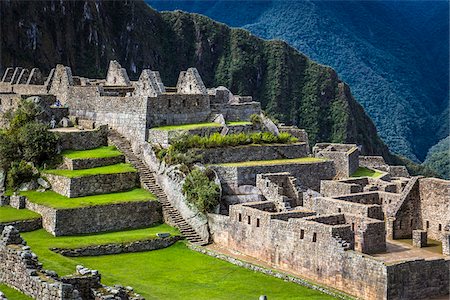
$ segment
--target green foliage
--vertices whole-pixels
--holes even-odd
[[[18,162],[14,161],[11,165],[11,166],[7,173],[7,184],[8,188],[13,190],[17,188],[23,183],[29,182],[30,181],[36,177],[36,174],[34,174],[32,165],[22,160]]]
[[[262,121],[260,115],[256,114],[252,114],[250,117],[250,120],[253,125],[260,125]]]
[[[66,257],[49,250],[53,248],[77,248],[92,245],[129,242],[153,237],[159,232],[169,232],[176,235],[176,230],[164,224],[153,227],[142,229],[102,233],[91,235],[54,237],[43,229],[31,232],[20,233],[42,263],[45,269],[54,270],[61,276],[72,274],[75,269],[76,265],[83,265],[89,268],[100,270],[102,275],[102,283],[109,285],[119,284],[123,286],[132,285],[135,291],[147,299],[169,299],[174,300],[189,299],[204,300],[215,299],[219,300],[232,299],[251,299],[263,292],[271,299],[291,299],[293,294],[297,300],[321,300],[334,299],[333,297],[312,289],[240,267],[216,258],[201,254],[190,249],[181,241],[169,247],[156,251],[87,257]]]
[[[41,166],[47,161],[51,160],[57,156],[57,149],[58,141],[56,135],[48,130],[48,127],[44,124],[32,121],[25,124],[17,130],[18,134],[17,137],[20,151],[22,154],[22,158],[27,161],[35,164]]]
[[[183,185],[182,190],[185,195],[187,200],[191,203],[195,205],[201,212],[212,212],[215,207],[219,204],[220,191],[220,187],[213,181],[213,172],[207,169],[203,171],[199,169],[194,169],[186,176],[185,181]]]
[[[218,133],[203,137],[198,135],[191,135],[185,134],[174,140],[168,148],[164,148],[158,145],[154,146],[153,148],[157,157],[160,161],[164,161],[168,164],[172,165],[177,164],[181,164],[189,167],[196,162],[201,161],[201,155],[196,153],[195,149],[203,149],[229,147],[256,144],[285,144],[294,143],[299,140],[288,133],[282,132],[277,136],[269,132],[257,132],[255,133],[240,133],[225,135]]]
[[[18,109],[11,113],[9,117],[10,123],[8,128],[0,131],[0,168],[6,170],[8,179],[8,188],[15,189],[22,183],[30,180],[28,162],[37,167],[42,167],[44,164],[54,162],[59,158],[57,148],[58,141],[55,134],[48,131],[48,127],[39,121],[43,111],[41,107],[30,99],[23,99],[19,105]]]
[[[438,173],[441,177],[446,179],[450,179],[450,135],[448,137],[442,140],[437,144],[430,149],[424,162],[423,165]]]
[[[392,155],[387,162],[391,165],[404,165],[407,169],[410,174],[414,176],[423,175],[421,176],[430,177],[440,177],[438,173],[429,167],[425,165],[418,164],[402,156],[396,155]]]
[[[144,189],[136,188],[129,191],[105,194],[96,195],[73,198],[69,198],[49,190],[44,192],[28,191],[20,192],[20,194],[27,197],[31,202],[45,206],[60,209],[65,209],[104,205],[108,205],[117,203],[130,202],[152,201],[157,200],[156,196]]]

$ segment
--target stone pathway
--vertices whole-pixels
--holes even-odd
[[[201,246],[208,244],[208,241],[203,240],[181,215],[178,211],[169,201],[166,195],[162,189],[157,183],[153,172],[135,155],[128,140],[115,131],[109,129],[108,140],[124,154],[127,160],[138,170],[143,187],[156,195],[162,206],[164,216],[167,218],[170,223],[175,225],[186,239],[193,244]]]

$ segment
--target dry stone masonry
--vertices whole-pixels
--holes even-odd
[[[275,268],[364,299],[422,299],[449,295],[450,243],[450,181],[433,178],[411,177],[405,166],[389,166],[381,156],[361,156],[357,144],[318,143],[311,150],[306,131],[291,126],[277,125],[262,115],[260,103],[247,96],[234,95],[225,87],[207,88],[195,67],[181,72],[176,87],[165,87],[158,71],[143,70],[137,81],[131,80],[117,61],[111,61],[106,79],[91,79],[73,75],[69,66],[58,65],[46,76],[37,69],[7,68],[0,83],[0,126],[6,126],[2,116],[8,109],[15,109],[22,98],[37,95],[47,104],[59,100],[65,109],[56,110],[49,105],[49,115],[57,115],[58,121],[69,112],[71,117],[61,122],[78,124],[78,128],[53,130],[61,136],[61,149],[90,149],[106,144],[107,136],[126,156],[108,159],[65,160],[66,168],[73,170],[123,162],[124,158],[138,168],[141,185],[157,194],[161,203],[145,201],[72,209],[56,209],[33,203],[22,197],[0,198],[2,203],[8,203],[17,208],[25,207],[42,214],[42,226],[54,235],[89,233],[142,227],[162,220],[161,207],[166,221],[177,226],[189,241],[202,245],[211,242],[225,251],[216,255],[238,263],[234,255],[246,256]],[[286,145],[253,145],[197,150],[202,156],[201,161],[214,171],[222,193],[221,203],[215,212],[206,214],[187,201],[182,189],[185,176],[178,166],[167,165],[157,158],[153,149],[154,144],[167,147],[182,134],[205,136],[213,134],[248,133],[262,131],[287,132],[298,138],[298,143]],[[6,226],[0,247],[0,257],[7,264],[0,264],[0,280],[38,299],[77,299],[87,294],[96,299],[139,299],[129,287],[101,287],[98,272],[80,266],[75,277],[58,277],[50,272],[44,272],[17,232]],[[70,197],[123,190],[136,186],[139,175],[132,173],[89,176],[85,178],[71,178],[49,175],[48,179],[54,191]],[[110,254],[148,250],[168,246],[178,238],[171,237],[123,244],[114,244],[73,249],[52,249],[56,252],[69,256]],[[216,121],[217,126],[183,130],[160,128],[165,125],[178,125]],[[351,177],[360,166],[382,173],[380,177]],[[260,115],[260,123],[229,125],[233,121],[249,121],[252,114]],[[302,161],[286,163],[280,159],[306,158]],[[442,244],[442,251],[429,251],[436,244]],[[47,284],[44,278],[52,277],[56,284]],[[307,285],[303,280],[288,278],[293,281]],[[279,272],[262,271],[280,277]],[[403,239],[413,240],[408,245]],[[23,274],[17,278],[12,274]]]

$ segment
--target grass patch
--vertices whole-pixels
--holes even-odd
[[[256,299],[261,295],[266,295],[271,299],[333,299],[332,297],[296,284],[288,282],[259,273],[251,271],[188,249],[183,242],[179,242],[174,245],[164,249],[146,252],[78,258],[64,257],[50,251],[49,248],[54,247],[64,248],[104,242],[119,241],[123,242],[132,238],[142,238],[146,236],[146,230],[152,229],[144,229],[140,231],[136,230],[77,237],[54,237],[42,230],[21,234],[38,256],[46,269],[54,270],[60,275],[66,275],[74,272],[76,264],[80,264],[100,271],[102,275],[102,282],[108,285],[118,284],[134,286],[135,290],[147,299]],[[169,231],[165,228],[155,228],[159,231]]]
[[[380,177],[383,173],[373,170],[369,169],[365,167],[360,167],[350,176],[353,177],[370,177],[375,178]]]
[[[29,300],[34,299],[30,297],[10,287],[5,284],[1,284],[0,282],[0,291],[4,293],[8,300]]]
[[[62,155],[70,159],[80,159],[99,158],[103,158],[116,157],[122,155],[122,153],[118,150],[117,150],[115,146],[104,146],[102,147],[101,147],[89,150],[80,150],[82,151],[74,150],[66,150],[62,152]]]
[[[75,170],[66,170],[60,169],[44,170],[43,173],[46,174],[50,174],[62,176],[70,178],[82,177],[87,176],[106,174],[113,174],[133,172],[138,172],[131,164],[121,163],[118,164],[105,166],[87,169]]]
[[[324,159],[311,157],[301,157],[303,158],[286,159],[266,160],[252,161],[238,162],[218,164],[219,166],[230,167],[240,167],[261,166],[273,165],[284,164],[299,164],[316,163],[325,161]]]
[[[248,121],[235,121],[233,122],[227,122],[226,124],[230,126],[239,126],[248,125],[252,125],[252,123]]]
[[[34,212],[27,209],[16,209],[12,207],[8,206],[1,206],[0,209],[0,223],[4,223],[23,220],[30,220],[40,218],[40,215]]]
[[[126,202],[153,201],[157,199],[155,195],[143,189],[137,188],[130,191],[106,194],[97,195],[74,198],[69,198],[52,191],[39,192],[33,191],[21,192],[21,195],[28,197],[29,200],[34,203],[50,207],[59,209],[84,207],[110,204]]]
[[[170,125],[158,127],[151,128],[151,129],[160,130],[170,131],[173,130],[189,130],[201,128],[210,127],[221,127],[222,125],[218,123],[212,122],[208,122],[204,123],[196,123],[190,124],[174,125]]]

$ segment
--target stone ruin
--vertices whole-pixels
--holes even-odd
[[[101,284],[101,276],[98,271],[89,269],[80,265],[76,267],[76,272],[71,275],[60,277],[56,272],[43,269],[36,255],[22,238],[17,230],[12,226],[8,226],[3,229],[0,242],[0,281],[18,290],[35,299],[82,300],[90,299],[99,300],[143,300],[143,297],[135,293],[131,287],[125,287],[117,286],[111,287]]]

